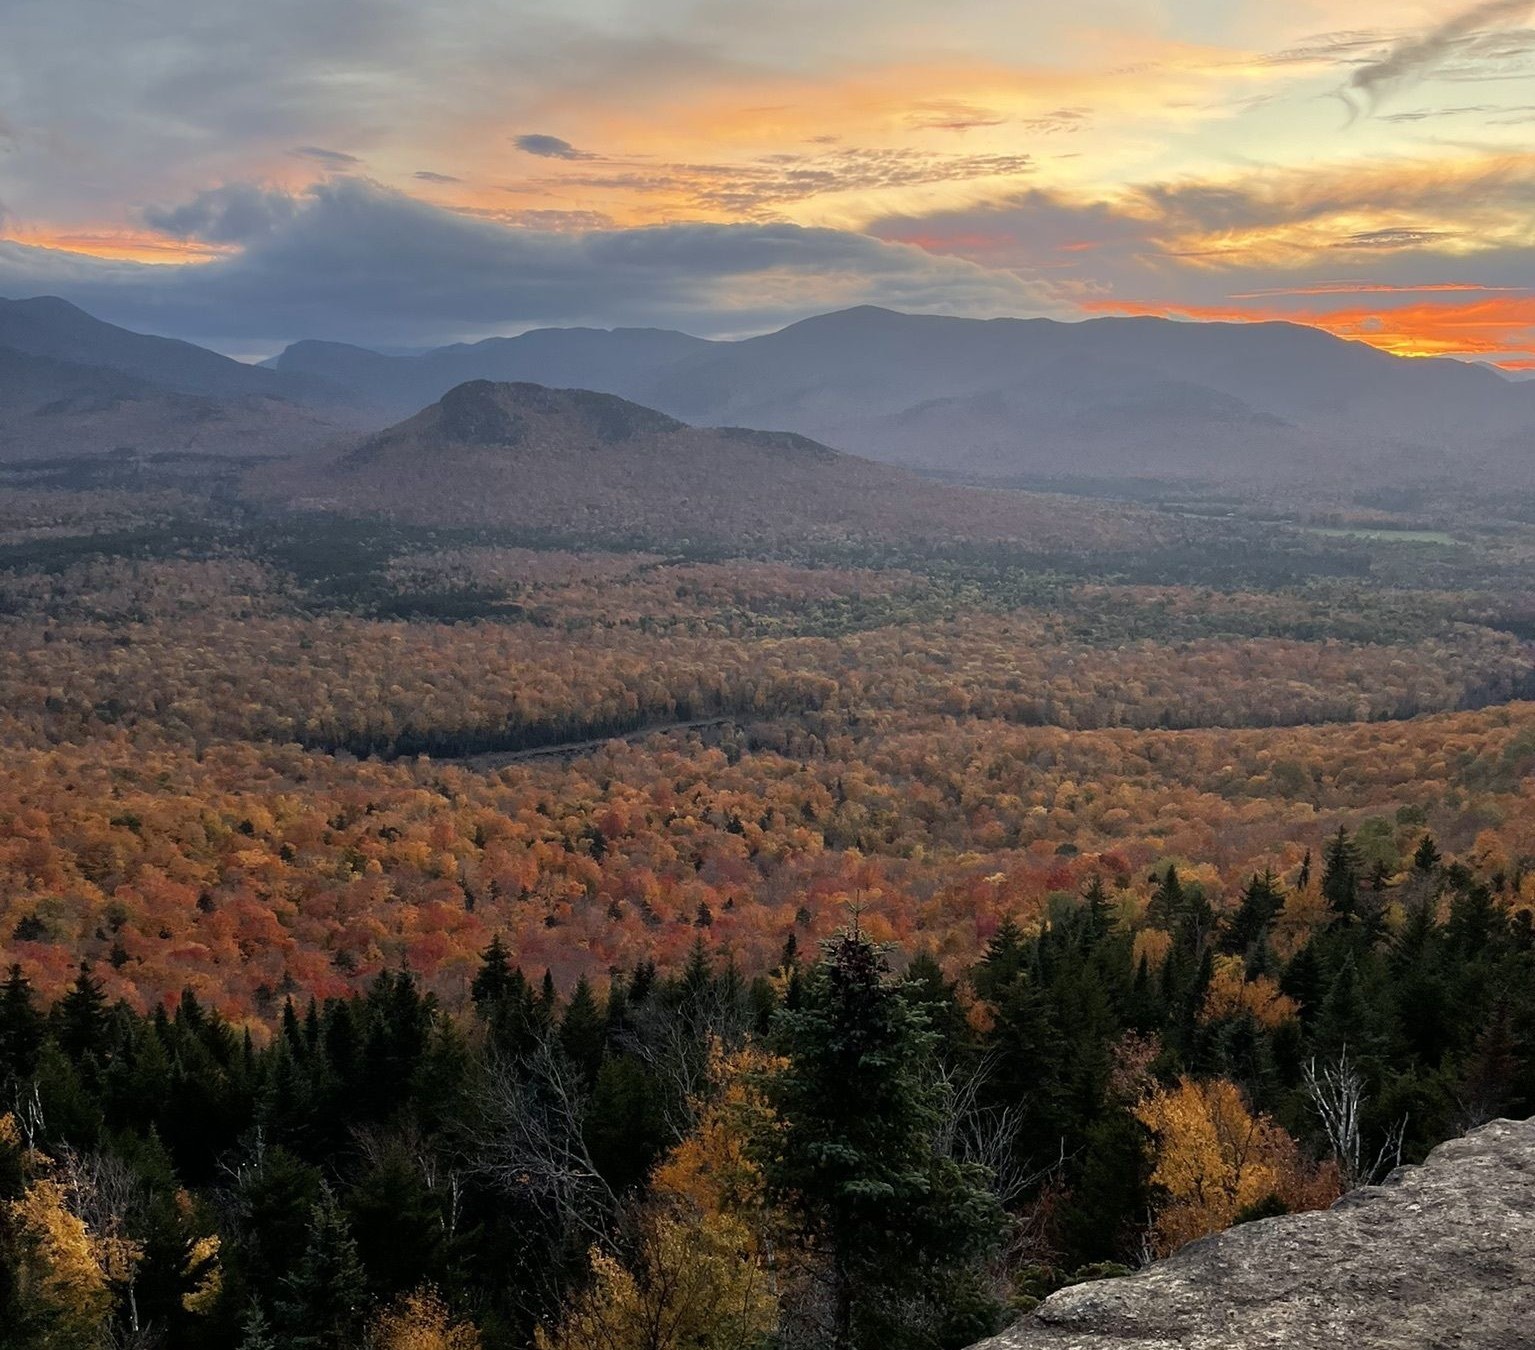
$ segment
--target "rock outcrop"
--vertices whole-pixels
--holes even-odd
[[[1059,1291],[1007,1331],[973,1350],[1350,1350],[1527,1350],[1535,1345],[1535,1123],[1504,1120],[1442,1145],[1421,1166],[1398,1168],[1383,1185],[1356,1190],[1325,1211],[1291,1215],[1250,1223],[1189,1245],[1172,1257],[1130,1277],[1073,1286]]]

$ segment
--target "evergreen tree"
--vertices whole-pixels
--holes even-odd
[[[1084,893],[1085,917],[1087,930],[1090,940],[1095,943],[1108,937],[1113,929],[1114,921],[1113,906],[1100,874],[1094,873]]]
[[[1340,826],[1335,835],[1331,837],[1324,851],[1324,867],[1321,887],[1322,895],[1334,913],[1343,918],[1351,918],[1357,915],[1362,864],[1358,850],[1346,828]]]
[[[1017,979],[1024,967],[1026,948],[1022,931],[1010,914],[1002,922],[988,943],[985,951],[972,976],[972,981],[977,992],[984,998],[994,1001]]]
[[[1148,904],[1146,915],[1148,923],[1171,931],[1182,913],[1185,899],[1184,891],[1175,866],[1170,864],[1161,878]]]
[[[587,978],[583,975],[579,979],[559,1025],[558,1034],[560,1045],[567,1057],[588,1084],[595,1082],[606,1039],[606,1023]]]
[[[277,1311],[288,1345],[305,1350],[340,1350],[351,1345],[366,1309],[367,1279],[348,1221],[333,1192],[326,1187],[311,1211],[307,1240],[302,1257],[295,1269],[283,1280]]]
[[[1284,894],[1271,869],[1261,875],[1253,874],[1244,890],[1238,908],[1226,928],[1221,944],[1223,950],[1229,953],[1245,955],[1264,939],[1273,921],[1284,906]]]
[[[939,1303],[945,1282],[961,1279],[1001,1235],[1002,1215],[974,1172],[938,1155],[933,1148],[939,1106],[932,1077],[924,1070],[934,1035],[891,977],[883,953],[857,930],[846,930],[831,941],[806,986],[801,1009],[780,1013],[778,1035],[789,1064],[771,1083],[771,1095],[785,1127],[769,1166],[770,1185],[781,1202],[797,1206],[801,1225],[828,1254],[833,1299],[832,1344],[836,1350],[895,1345],[923,1330],[901,1322],[897,1309],[925,1301]]]
[[[1280,991],[1300,1004],[1300,1018],[1308,1023],[1321,1011],[1321,1003],[1326,991],[1325,977],[1314,944],[1309,942],[1295,954],[1287,965],[1280,980]]]
[[[45,1029],[44,1018],[34,1004],[32,988],[17,962],[11,965],[6,981],[0,988],[0,1102],[9,1103],[14,1099],[17,1088],[35,1074]]]
[[[471,993],[474,1003],[483,1009],[487,1005],[496,1005],[506,997],[513,987],[513,977],[508,953],[498,932],[481,955],[481,966],[471,985]]]
[[[1432,874],[1439,866],[1442,861],[1442,856],[1431,834],[1425,833],[1419,843],[1413,855],[1412,865],[1415,871],[1424,874]]]
[[[241,1338],[238,1344],[237,1350],[281,1350],[278,1340],[274,1334],[270,1324],[259,1303],[253,1302],[240,1321]]]
[[[99,1059],[105,1057],[108,1034],[108,1018],[106,1000],[100,982],[91,975],[89,963],[82,962],[76,979],[70,989],[54,1008],[52,1016],[53,1032],[63,1050],[78,1062],[91,1054]]]

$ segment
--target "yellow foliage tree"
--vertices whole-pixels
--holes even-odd
[[[1340,1193],[1335,1167],[1305,1161],[1291,1136],[1268,1116],[1251,1112],[1236,1085],[1222,1078],[1203,1083],[1182,1076],[1172,1089],[1157,1088],[1147,1094],[1136,1108],[1136,1116],[1152,1133],[1156,1142],[1152,1182],[1169,1197],[1155,1220],[1154,1237],[1158,1255],[1165,1255],[1192,1240],[1229,1227],[1243,1211],[1274,1199],[1290,1211],[1325,1207]]]
[[[757,1046],[750,1045],[729,1053],[716,1044],[711,1049],[709,1072],[711,1095],[693,1104],[696,1123],[692,1132],[674,1147],[652,1175],[653,1193],[685,1202],[706,1214],[728,1213],[751,1223],[762,1216],[765,1206],[763,1176],[753,1156],[753,1141],[765,1140],[777,1127],[774,1113],[759,1085],[782,1062]]]
[[[591,1255],[593,1282],[571,1302],[559,1326],[551,1332],[539,1327],[535,1339],[538,1350],[753,1350],[776,1324],[777,1303],[762,1265],[752,1256],[753,1238],[745,1224],[728,1214],[707,1214],[680,1204],[646,1215],[632,1267],[597,1249]]]
[[[1201,1013],[1202,1021],[1210,1021],[1248,1011],[1260,1025],[1271,1029],[1298,1015],[1298,1004],[1280,991],[1277,982],[1269,976],[1261,976],[1249,981],[1245,974],[1245,962],[1239,956],[1221,956],[1216,959],[1212,978]]]
[[[49,1177],[39,1177],[9,1206],[11,1222],[21,1238],[17,1277],[21,1299],[50,1330],[42,1344],[64,1347],[96,1343],[114,1306],[113,1283],[127,1281],[142,1254],[137,1244],[123,1238],[101,1238],[92,1234],[86,1223],[71,1209],[65,1189]]]
[[[429,1287],[421,1287],[403,1296],[376,1318],[373,1324],[371,1342],[379,1350],[480,1350],[481,1342],[479,1331],[472,1323],[454,1320],[449,1309],[437,1292]]]

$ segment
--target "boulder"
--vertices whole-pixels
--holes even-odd
[[[1535,1123],[1500,1120],[1437,1147],[1422,1165],[1398,1168],[1382,1184],[1353,1191],[1329,1209],[1252,1222],[1196,1242],[1133,1276],[1072,1286],[1059,1291],[1005,1332],[974,1350],[1387,1350],[1528,1350],[1535,1345]]]

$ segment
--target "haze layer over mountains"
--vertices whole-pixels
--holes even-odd
[[[70,448],[294,453],[325,445],[341,453],[361,435],[405,418],[467,381],[509,382],[610,393],[694,426],[739,426],[798,433],[836,449],[945,476],[982,481],[1150,478],[1241,482],[1528,481],[1535,434],[1535,386],[1508,380],[1492,369],[1445,360],[1402,359],[1295,324],[1191,324],[1151,318],[971,320],[907,314],[867,307],[819,316],[759,337],[726,343],[655,329],[548,329],[400,357],[318,340],[297,342],[259,368],[186,343],[136,334],[104,323],[57,299],[0,302],[0,454],[10,460]]]

